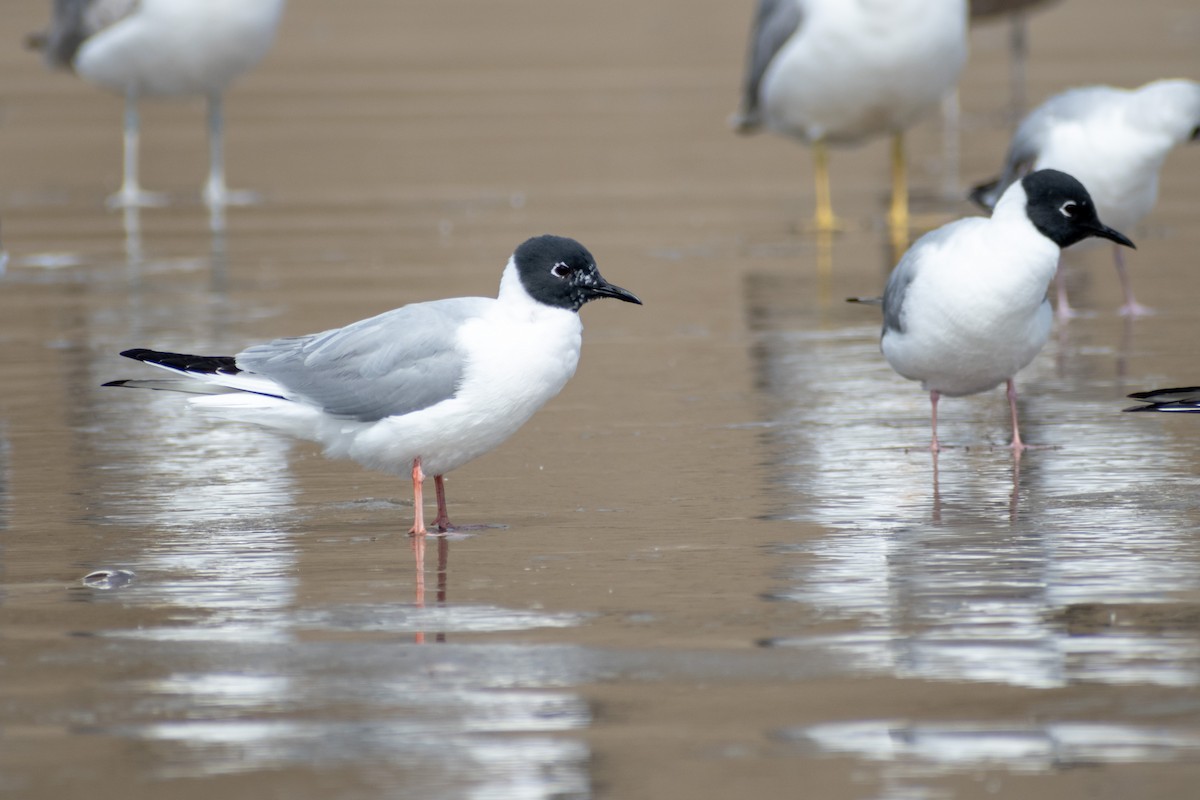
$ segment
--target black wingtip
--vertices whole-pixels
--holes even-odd
[[[128,378],[124,380],[116,380],[103,383],[100,387],[125,387],[129,382]]]
[[[159,351],[155,351],[144,348],[134,348],[121,351],[118,355],[139,361],[153,361],[155,356],[164,354]]]
[[[180,371],[207,374],[235,374],[241,371],[236,364],[236,358],[232,356],[207,356],[159,351],[143,348],[134,348],[120,352],[121,356],[142,362],[149,363]]]

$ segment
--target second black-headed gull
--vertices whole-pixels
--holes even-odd
[[[564,387],[575,371],[580,353],[582,327],[578,313],[583,304],[602,297],[642,304],[636,296],[602,278],[589,251],[573,239],[546,235],[528,239],[515,250],[504,270],[497,298],[463,297],[411,304],[337,329],[253,346],[234,356],[203,356],[134,349],[121,354],[169,370],[173,379],[115,381],[104,385],[189,392],[192,407],[219,417],[258,424],[320,443],[329,456],[350,458],[367,467],[413,478],[415,508],[412,533],[425,534],[422,485],[427,474],[434,476],[438,508],[435,529],[450,530],[442,475],[499,446]]]
[[[1057,170],[1041,170],[1027,175],[1006,189],[990,218],[972,217],[951,222],[919,238],[892,271],[883,299],[884,322],[880,347],[887,361],[902,377],[917,381],[930,393],[932,426],[931,450],[938,451],[937,414],[939,397],[973,395],[1006,383],[1013,429],[1012,448],[1019,452],[1026,447],[1019,434],[1014,375],[1032,361],[1048,339],[1053,316],[1046,293],[1057,269],[1061,249],[1090,237],[1101,237],[1132,248],[1131,240],[1101,222],[1086,189],[1075,178]]]

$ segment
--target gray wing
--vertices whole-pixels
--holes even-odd
[[[33,46],[43,50],[46,61],[50,66],[70,68],[78,50],[84,41],[97,32],[121,20],[136,10],[141,0],[54,0],[50,29],[43,34],[31,36],[29,41]]]
[[[458,298],[406,306],[341,328],[307,336],[281,339],[245,350],[237,356],[237,366],[275,381],[294,399],[320,407],[328,413],[362,421],[373,421],[422,409],[453,397],[461,380],[467,359],[457,344],[457,330],[466,320],[479,316],[493,300],[482,298]]]
[[[882,299],[883,317],[883,333],[890,331],[901,333],[905,332],[903,313],[906,294],[917,272],[918,258],[914,256],[914,248],[910,248],[891,273]]]
[[[1095,113],[1122,91],[1104,86],[1093,86],[1069,90],[1049,99],[1031,112],[1020,124],[1008,149],[1002,174],[991,182],[975,187],[970,196],[972,200],[990,210],[1009,186],[1031,171],[1045,145],[1051,129],[1063,121],[1082,120]]]
[[[890,331],[903,334],[906,330],[905,304],[910,287],[920,271],[927,254],[938,251],[961,230],[985,221],[983,217],[966,217],[947,224],[922,236],[909,248],[891,273],[882,300],[882,307],[884,320],[882,333],[886,335]]]
[[[759,113],[759,88],[768,66],[791,36],[800,28],[802,21],[801,9],[798,0],[759,0],[751,31],[748,59],[741,106],[733,121],[735,129],[742,132],[752,131],[762,123]]]

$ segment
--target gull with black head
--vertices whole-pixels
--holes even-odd
[[[253,346],[234,356],[202,356],[136,349],[121,354],[175,373],[171,379],[114,381],[104,385],[188,392],[192,407],[222,418],[258,424],[320,443],[328,456],[349,458],[367,467],[412,478],[415,510],[412,533],[424,535],[423,483],[427,473],[434,476],[438,514],[432,525],[439,531],[450,530],[442,476],[500,445],[564,387],[575,371],[580,354],[582,327],[578,312],[585,303],[605,297],[641,305],[635,294],[605,281],[588,250],[571,238],[546,235],[525,240],[507,261],[497,298],[463,297],[411,304],[337,329]]]
[[[1017,453],[1026,448],[1019,434],[1015,374],[1030,363],[1046,343],[1054,320],[1047,295],[1062,249],[1094,236],[1133,248],[1131,240],[1101,222],[1086,188],[1072,176],[1055,170],[1041,170],[1027,175],[1006,189],[990,218],[972,217],[954,221],[923,236],[905,253],[889,278],[883,300],[884,322],[880,347],[887,361],[902,377],[917,381],[930,393],[932,428],[931,450],[938,452],[937,415],[939,397],[977,394],[1006,382],[1013,430],[1011,446]]]

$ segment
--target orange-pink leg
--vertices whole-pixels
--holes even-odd
[[[444,483],[442,475],[436,475],[434,479],[436,493],[438,513],[437,517],[433,523],[435,528],[440,532],[445,532],[451,530],[453,526],[449,521],[446,502]]]
[[[1019,453],[1029,446],[1023,443],[1019,434],[1017,403],[1017,392],[1015,386],[1014,380],[1010,378],[1007,382],[1007,396],[1009,401],[1011,416],[1013,434],[1013,438],[1010,446],[1014,451]]]
[[[425,476],[421,467],[421,459],[418,457],[413,459],[412,475],[414,498],[414,524],[409,533],[415,535],[423,535],[427,533],[424,522],[423,507],[423,483]]]
[[[931,390],[930,394],[931,408],[931,424],[932,436],[930,450],[935,453],[939,452],[940,448],[937,433],[937,410],[940,394],[937,390]]]

